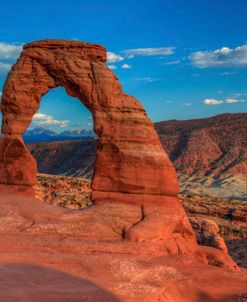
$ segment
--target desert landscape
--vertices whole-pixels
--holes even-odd
[[[243,301],[247,300],[246,241],[247,230],[245,190],[246,170],[246,114],[227,114],[201,120],[160,122],[153,125],[142,106],[135,98],[124,93],[116,76],[106,65],[106,50],[103,46],[78,41],[56,40],[43,40],[26,44],[17,62],[12,68],[5,83],[1,103],[3,136],[0,140],[0,221],[1,260],[0,283],[1,296],[4,301],[127,301],[165,301],[183,302],[216,301]],[[63,85],[69,95],[76,97],[91,111],[97,139],[29,144],[26,148],[22,137],[39,107],[42,96],[52,88]],[[181,192],[174,164],[180,176]],[[38,177],[35,157],[38,164]],[[236,182],[240,184],[235,191]]]
[[[14,0],[1,2],[0,17],[0,251],[0,302],[247,302],[247,28],[247,1],[243,0],[139,0],[49,1]]]
[[[247,170],[246,166],[247,158],[247,138],[246,134],[247,124],[247,113],[239,114],[224,114],[210,118],[182,121],[170,121],[155,123],[155,127],[164,149],[175,166],[180,182],[180,191],[183,193],[198,195],[247,200],[246,180]],[[80,133],[75,136],[72,131],[72,135],[67,134],[67,138],[61,137],[57,142],[41,143],[31,144],[29,136],[27,145],[31,153],[37,161],[39,172],[57,175],[62,175],[80,177],[91,179],[93,174],[93,167],[95,159],[97,141],[92,134],[89,140],[85,138],[82,142]],[[49,141],[57,137],[57,134],[53,133],[47,138],[49,131],[42,129],[41,133],[31,137],[33,142],[43,141],[44,137]],[[68,156],[72,153],[73,157]]]

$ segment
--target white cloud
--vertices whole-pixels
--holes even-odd
[[[243,45],[232,49],[227,47],[223,47],[219,49],[217,49],[213,51],[199,51],[192,53],[189,57],[189,58],[194,66],[201,68],[216,67],[247,67],[247,45]]]
[[[219,74],[225,76],[235,75],[236,73],[237,72],[232,72],[226,71]]]
[[[222,100],[212,99],[206,99],[202,102],[206,105],[218,105],[223,103],[223,101]]]
[[[3,74],[8,73],[12,65],[19,55],[22,49],[22,46],[18,45],[10,44],[2,42],[0,42],[0,74]]]
[[[224,100],[210,99],[206,99],[202,102],[206,105],[219,105],[225,103],[229,104],[240,103],[244,103],[247,101],[238,99],[230,98],[228,98]]]
[[[114,63],[119,62],[124,60],[124,57],[121,56],[112,52],[107,52],[107,62],[110,63]]]
[[[114,64],[111,64],[107,65],[108,68],[112,70],[117,69],[117,66],[113,65]]]
[[[229,98],[225,100],[225,102],[230,104],[233,103],[243,103],[246,101],[244,100],[235,99],[231,98]]]
[[[22,50],[22,46],[18,45],[10,44],[2,42],[0,42],[0,60],[13,60],[17,58]]]
[[[71,121],[65,120],[56,120],[52,115],[48,115],[41,113],[36,113],[33,118],[33,122],[36,124],[40,125],[53,126],[57,126],[62,128],[68,126],[70,122]]]
[[[162,47],[160,48],[140,48],[125,50],[122,53],[128,57],[126,58],[132,58],[136,56],[148,56],[167,55],[172,55],[174,52],[175,47]]]
[[[176,65],[180,63],[180,61],[178,60],[174,61],[171,61],[164,64],[166,65]]]
[[[124,69],[128,69],[133,68],[131,66],[127,64],[123,64],[121,67]]]
[[[0,73],[4,73],[8,72],[11,68],[12,64],[0,62]]]
[[[185,103],[186,106],[190,106],[193,105],[189,102]]]
[[[247,96],[247,93],[234,93],[231,95],[239,97],[240,96]]]
[[[140,81],[147,83],[149,83],[153,82],[158,81],[158,79],[150,77],[138,77],[140,78],[135,78],[135,80]]]

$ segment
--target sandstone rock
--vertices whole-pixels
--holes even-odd
[[[124,240],[121,232],[124,226],[127,229],[142,219],[140,207],[136,202],[102,202],[83,210],[71,210],[46,204],[34,198],[28,188],[5,185],[0,185],[0,284],[2,301],[67,302],[71,301],[86,302],[109,302],[113,301],[124,302],[169,302],[193,302],[206,301],[210,302],[243,301],[239,298],[246,294],[247,274],[246,270],[232,272],[234,264],[225,253],[213,248],[203,248],[201,252],[205,253],[209,261],[216,266],[202,264],[191,254],[176,254],[164,248],[165,239],[149,242]],[[175,235],[180,236],[181,227],[177,226]],[[166,221],[169,226],[171,216],[165,216]],[[146,213],[153,214],[153,209],[148,209]],[[155,227],[150,220],[150,228]],[[220,267],[230,267],[230,271]],[[190,234],[182,234],[186,237]],[[175,220],[179,218],[173,216]]]
[[[205,245],[214,247],[226,253],[228,252],[228,250],[224,240],[219,234],[219,228],[216,222],[213,221],[204,217],[191,217],[190,220],[194,229],[197,230],[198,237],[198,241],[201,245]]]
[[[36,182],[37,167],[36,162],[25,146],[20,136],[7,136],[4,138],[0,139],[0,179],[2,183],[11,184],[22,185],[26,185],[33,186]]]
[[[104,48],[98,45],[75,41],[53,40],[44,40],[25,45],[18,61],[12,68],[4,86],[1,107],[3,118],[2,131],[4,135],[14,136],[23,134],[30,124],[33,117],[39,108],[42,96],[47,93],[49,89],[59,86],[63,86],[69,95],[76,97],[91,111],[94,121],[94,128],[99,138],[92,187],[94,191],[135,193],[142,194],[165,195],[177,195],[179,190],[175,169],[164,151],[153,126],[140,103],[133,97],[124,94],[117,78],[105,64],[106,52]],[[0,183],[8,183],[6,179],[0,178]],[[24,174],[20,167],[18,173]]]

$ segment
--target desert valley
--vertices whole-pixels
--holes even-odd
[[[156,123],[155,127],[163,146],[176,168],[180,182],[181,192],[189,194],[247,200],[246,180],[247,170],[247,138],[246,134],[247,124],[247,113],[240,114],[224,114],[210,118],[184,121],[169,121]],[[30,136],[28,130],[23,139],[26,140],[30,151],[37,161],[38,165],[38,169],[40,173],[71,176],[88,178],[92,178],[96,151],[97,139],[94,139],[94,133],[90,133],[91,137],[79,134],[76,135],[67,133],[67,137],[59,136],[55,133],[50,134],[46,129],[40,129],[43,130],[35,135]],[[43,141],[45,138],[48,143],[37,143],[33,144],[29,141],[36,142]],[[57,140],[57,142],[48,142],[52,140]]]

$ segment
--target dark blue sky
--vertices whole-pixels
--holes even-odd
[[[116,55],[111,55],[108,64],[118,76],[125,91],[139,99],[142,103],[153,121],[169,119],[185,119],[209,116],[225,112],[241,112],[247,110],[247,0],[164,0],[98,1],[62,1],[23,1],[11,1],[2,3],[0,13],[0,87],[2,87],[10,65],[15,61],[20,49],[19,45],[35,40],[50,38],[74,39],[101,44]],[[66,128],[91,127],[88,111],[77,101],[72,99],[66,95],[63,89],[57,89],[51,91],[43,98],[38,117],[33,126],[44,124],[47,127],[61,131]]]

